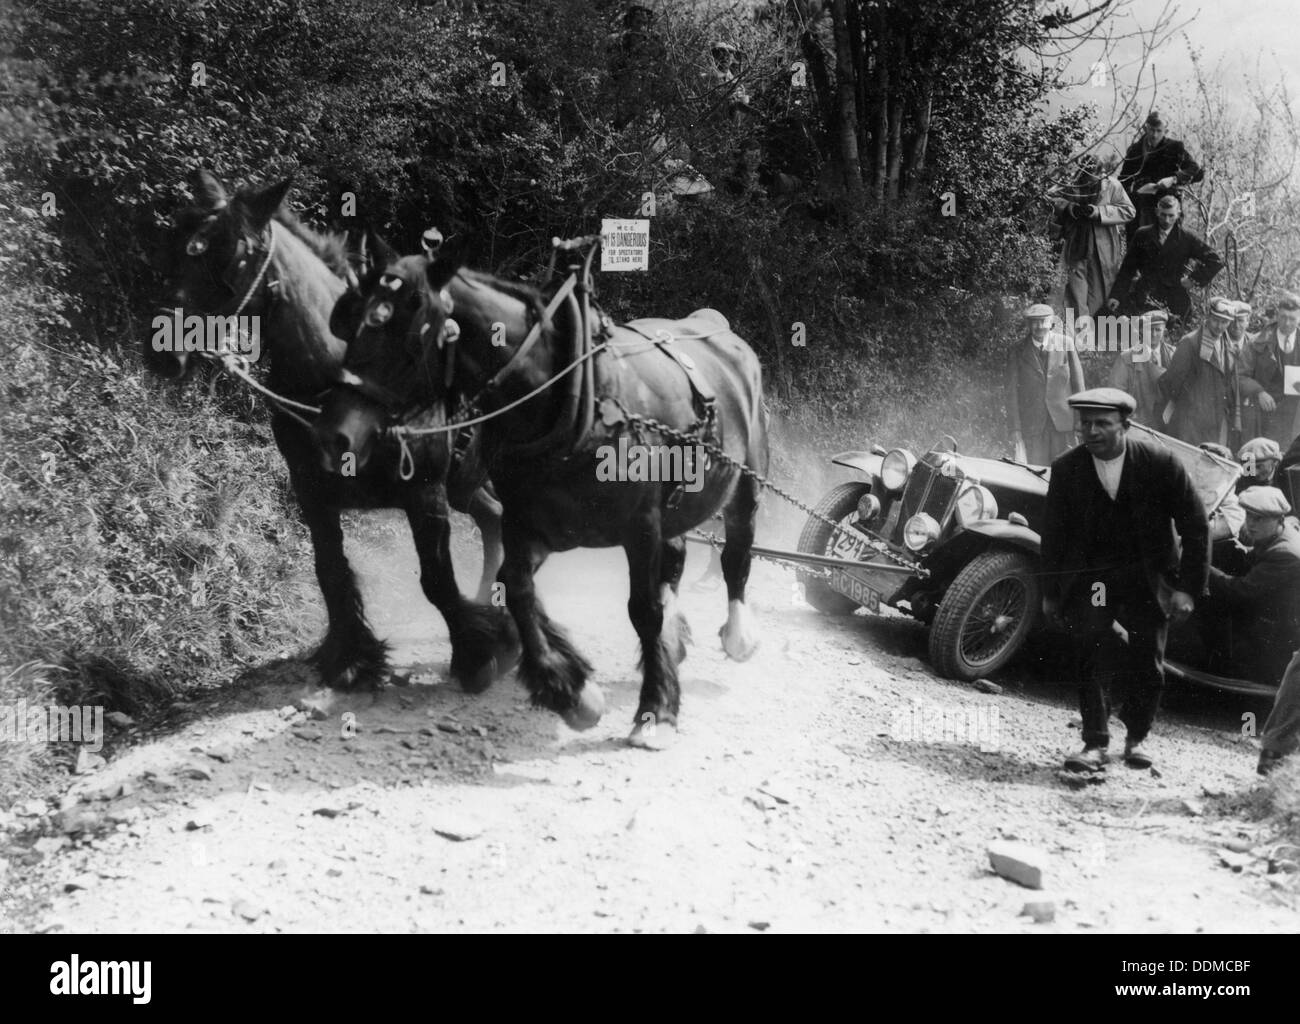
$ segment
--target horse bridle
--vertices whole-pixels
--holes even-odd
[[[403,400],[392,390],[360,376],[349,369],[341,368],[337,379],[340,385],[351,389],[382,406],[392,422],[397,423],[411,403]],[[452,317],[454,302],[447,287],[439,291],[437,298],[444,313],[444,321],[436,339],[437,351],[446,353],[443,387],[449,390],[454,380],[456,357],[455,345],[460,335],[459,325]],[[368,327],[381,327],[392,318],[392,296],[381,300],[362,314],[354,335],[354,340],[359,339],[362,331]],[[424,336],[430,327],[427,311],[422,311],[422,316],[413,319],[407,331],[407,344],[413,351],[422,349]],[[382,274],[379,283],[393,293],[399,292],[405,283],[399,275]]]

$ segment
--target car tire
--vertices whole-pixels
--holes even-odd
[[[969,681],[991,674],[1006,665],[1021,649],[1039,613],[1041,594],[1037,561],[1025,552],[993,549],[981,552],[960,571],[948,587],[932,624],[929,639],[929,654],[932,667],[941,676]],[[1001,642],[981,650],[981,637],[994,634],[993,628],[983,629],[986,621],[990,627],[1005,615],[1010,621],[997,624]]]
[[[826,614],[850,614],[859,606],[856,602],[830,588],[824,578],[799,570],[798,578],[804,589],[805,600],[814,608]],[[856,512],[859,499],[871,489],[869,483],[854,482],[837,485],[814,506],[814,511],[838,524]],[[827,556],[833,555],[833,533],[828,524],[811,515],[805,524],[796,546],[799,552]]]

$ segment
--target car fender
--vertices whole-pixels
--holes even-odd
[[[1037,532],[1025,526],[998,519],[999,520],[982,520],[968,524],[964,531],[996,541],[1010,544],[1037,557],[1041,555],[1041,537]]]
[[[829,460],[833,463],[857,470],[872,478],[879,478],[883,457],[870,452],[858,451],[847,451],[835,455]]]

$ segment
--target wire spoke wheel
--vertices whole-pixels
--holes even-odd
[[[943,598],[931,629],[929,647],[931,663],[937,672],[947,677],[972,680],[993,672],[1007,664],[1019,651],[1035,621],[1040,600],[1036,561],[1026,552],[994,549],[979,553],[954,578]]]

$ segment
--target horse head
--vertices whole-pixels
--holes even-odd
[[[229,195],[221,182],[206,170],[200,170],[192,183],[194,201],[176,212],[163,239],[160,256],[167,287],[167,296],[154,321],[155,329],[144,343],[145,364],[163,376],[182,379],[189,368],[189,349],[168,325],[189,316],[224,317],[258,314],[268,303],[272,283],[267,272],[274,240],[270,224],[292,184],[292,177],[258,188]]]
[[[359,471],[366,465],[382,432],[404,412],[449,403],[449,382],[446,370],[455,364],[451,348],[459,335],[448,285],[460,268],[460,258],[449,253],[431,260],[424,255],[400,256],[377,235],[370,235],[373,264],[363,279],[339,298],[330,317],[330,329],[349,344],[337,385],[331,391],[314,426],[326,469],[333,472]]]

